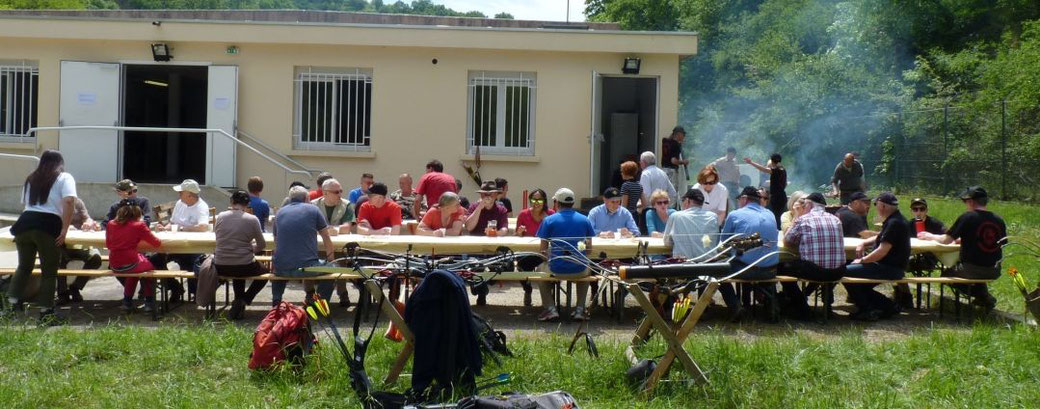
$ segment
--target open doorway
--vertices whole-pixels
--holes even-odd
[[[205,128],[207,124],[207,100],[208,66],[145,65],[124,65],[124,122],[125,126],[185,128]],[[179,183],[184,179],[191,178],[202,184],[206,184],[207,135],[203,132],[172,132],[166,133],[125,131],[123,139],[123,177],[146,183]]]
[[[640,153],[646,151],[656,151],[657,125],[657,78],[639,77],[615,77],[603,76],[602,80],[599,105],[599,127],[603,136],[601,148],[598,154],[598,169],[594,169],[599,186],[594,186],[597,194],[609,186],[621,187],[620,164],[626,160],[633,160],[637,162]]]

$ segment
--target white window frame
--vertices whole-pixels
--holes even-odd
[[[3,117],[0,121],[0,142],[32,142],[36,136],[25,136],[25,132],[30,128],[36,126],[38,119],[39,68],[36,62],[28,61],[10,61],[0,60],[0,82],[2,82],[0,97],[0,113]],[[24,80],[22,75],[9,75],[13,74],[24,74],[29,73],[29,82]],[[24,93],[28,93],[27,107],[23,105]],[[35,93],[32,85],[35,80],[36,85]]]
[[[536,73],[530,72],[515,72],[471,71],[468,76],[467,95],[467,131],[466,146],[468,154],[476,154],[475,138],[477,133],[474,124],[476,115],[480,115],[486,107],[476,107],[477,91],[478,87],[485,86],[496,86],[495,116],[494,145],[480,145],[481,153],[520,156],[533,156],[535,152],[535,122],[537,79]],[[527,146],[506,146],[507,108],[507,88],[516,86],[528,88],[527,121],[526,125],[527,135]],[[521,121],[513,121],[514,132],[519,132],[523,130]],[[521,114],[517,103],[512,113],[516,115]]]
[[[359,96],[353,99],[348,98],[346,107],[340,107],[340,100],[336,85],[330,86],[332,95],[330,112],[334,113],[327,123],[328,129],[325,129],[326,124],[318,124],[321,133],[328,137],[330,141],[307,141],[303,139],[304,121],[309,121],[312,126],[316,123],[312,118],[304,118],[303,105],[303,88],[306,82],[326,82],[334,85],[336,81],[349,80],[360,80],[370,89],[373,83],[372,69],[360,68],[338,68],[296,67],[294,75],[294,111],[293,148],[300,150],[324,150],[371,151],[371,124],[372,108],[370,102],[366,103],[366,96]],[[351,103],[360,100],[363,105],[363,113],[353,126],[360,134],[361,142],[334,142],[348,138],[346,135],[340,135],[340,122],[352,108]],[[371,91],[367,89],[367,99],[371,99]]]

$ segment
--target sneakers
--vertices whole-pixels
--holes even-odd
[[[71,301],[75,303],[83,302],[83,298],[81,294],[79,289],[74,286],[71,286],[68,292]]]
[[[579,306],[575,308],[571,315],[572,320],[577,321],[585,321],[589,320],[589,315],[584,307]]]
[[[57,293],[54,305],[57,306],[62,306],[70,304],[72,302],[71,297],[69,291],[62,291]]]
[[[546,309],[539,315],[538,320],[544,322],[551,322],[559,320],[559,313],[557,307],[551,307]]]
[[[156,307],[154,298],[146,298],[143,305],[143,311],[147,313],[151,313],[155,311]]]
[[[133,311],[134,307],[131,299],[126,299],[124,298],[121,302],[120,309],[121,311],[126,312],[128,313]]]
[[[995,308],[997,300],[990,294],[987,292],[974,297],[973,298],[971,304],[977,306],[981,307],[988,311],[989,311]]]

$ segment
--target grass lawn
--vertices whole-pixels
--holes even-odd
[[[622,374],[627,367],[621,342],[598,338],[601,359],[593,359],[583,352],[568,357],[564,351],[569,340],[558,336],[537,336],[509,341],[517,357],[505,359],[504,368],[486,368],[485,377],[502,371],[513,373],[513,384],[488,391],[541,392],[562,389],[571,392],[585,408],[687,407],[798,408],[866,407],[870,408],[1037,407],[1040,397],[1040,336],[1033,327],[987,320],[961,326],[919,327],[897,337],[871,337],[870,332],[840,320],[830,324],[834,334],[813,337],[791,331],[772,336],[740,337],[699,327],[686,345],[712,381],[708,386],[688,386],[681,370],[674,371],[649,402],[625,384]],[[165,323],[156,328],[110,325],[84,329],[70,328],[38,329],[15,325],[0,326],[0,408],[174,407],[178,408],[357,407],[343,360],[330,342],[323,342],[302,373],[253,374],[245,368],[251,348],[251,329],[220,323],[187,324]],[[1036,206],[996,203],[990,208],[1005,218],[1012,235],[1040,237],[1040,217]],[[373,379],[380,380],[399,346],[377,336],[371,345],[368,368]],[[1001,309],[1021,313],[1022,298],[1005,277],[992,286]],[[933,214],[948,225],[964,210],[959,201],[928,198]],[[1017,266],[1033,284],[1040,275],[1040,264],[1028,256],[1011,256],[1004,267]],[[639,355],[652,358],[665,351],[658,336]],[[908,207],[910,197],[901,195],[902,208]],[[406,377],[397,386],[398,392],[409,383]]]

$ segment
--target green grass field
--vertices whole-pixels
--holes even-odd
[[[752,336],[737,336],[700,326],[686,344],[712,381],[706,386],[689,385],[682,370],[675,370],[649,402],[627,385],[622,376],[627,367],[621,341],[598,339],[601,358],[593,360],[583,351],[569,357],[565,351],[569,339],[557,336],[536,336],[509,341],[517,356],[506,360],[503,368],[487,367],[485,376],[507,371],[513,374],[513,383],[489,391],[541,392],[561,389],[571,392],[585,408],[709,408],[881,408],[1038,407],[1040,400],[1040,335],[1033,327],[994,320],[912,328],[896,336],[872,336],[870,331],[840,320],[828,324],[833,333],[815,337],[795,331],[778,331]],[[330,342],[322,343],[301,374],[288,371],[254,375],[246,368],[252,337],[250,329],[222,323],[167,323],[155,328],[111,324],[87,329],[57,328],[46,330],[11,324],[0,329],[0,408],[109,408],[113,407],[230,408],[296,408],[357,407],[343,360]],[[1007,220],[1012,235],[1038,237],[1038,207],[1001,202],[990,207]],[[381,379],[399,346],[376,336],[367,366],[373,379]],[[1022,298],[1005,277],[992,286],[1001,310],[1022,313]],[[959,201],[929,198],[933,214],[948,224],[964,209]],[[1040,274],[1040,263],[1028,256],[1012,256],[1004,267],[1015,265],[1034,283]],[[658,337],[639,354],[649,358],[663,353],[664,346]],[[404,377],[396,388],[399,392],[409,381]],[[903,208],[908,207],[909,197],[903,197]]]

